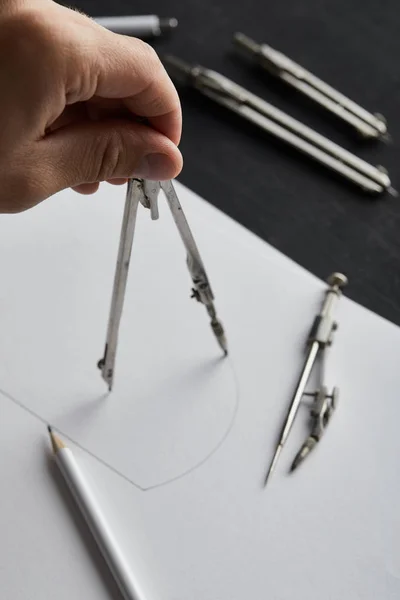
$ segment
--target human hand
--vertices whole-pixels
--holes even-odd
[[[64,188],[71,187],[82,193],[94,193],[102,180],[120,184],[133,176],[156,180],[171,179],[181,171],[182,158],[177,146],[181,132],[181,111],[177,92],[153,49],[142,41],[109,32],[86,16],[56,4],[50,0],[0,0],[0,212],[18,212],[28,209]],[[137,117],[145,117],[150,126],[137,122]]]

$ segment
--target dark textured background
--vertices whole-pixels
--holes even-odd
[[[246,0],[135,0],[79,0],[76,6],[93,16],[124,14],[155,14],[178,17],[180,26],[171,38],[157,41],[155,47],[160,53],[167,52],[220,71],[375,164],[383,164],[389,171],[394,186],[400,187],[398,168],[400,157],[400,7],[397,0]],[[181,92],[184,115],[184,128],[181,148],[186,161],[180,180],[238,221],[323,279],[334,269],[347,272],[351,283],[347,292],[350,297],[400,325],[400,198],[385,197],[372,199],[332,176],[329,172],[257,131],[254,127],[205,100],[193,91]],[[367,108],[385,114],[394,142],[388,146],[381,142],[367,143],[358,141],[352,131],[282,84],[232,58],[230,51],[232,33],[238,30],[277,48]]]

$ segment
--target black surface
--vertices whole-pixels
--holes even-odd
[[[252,0],[241,2],[230,0],[137,0],[133,3],[123,0],[80,0],[77,6],[92,16],[153,13],[179,18],[179,27],[170,38],[158,41],[155,45],[160,53],[166,52],[220,71],[375,164],[383,164],[389,171],[394,186],[400,186],[398,171],[400,156],[400,9],[397,0],[282,0],[278,1]],[[357,301],[400,325],[400,198],[385,197],[372,199],[334,177],[326,170],[257,131],[254,127],[210,103],[195,92],[181,92],[184,115],[184,129],[181,147],[186,162],[180,180],[238,221],[323,279],[333,270],[343,270],[351,279],[347,294]],[[282,51],[366,108],[386,115],[394,142],[389,145],[379,142],[367,143],[358,141],[352,131],[282,84],[232,58],[231,38],[234,31],[241,31]]]

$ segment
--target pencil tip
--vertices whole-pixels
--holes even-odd
[[[47,428],[49,432],[50,436],[51,445],[53,449],[54,453],[56,453],[63,448],[65,448],[65,444],[63,442],[57,435],[53,433],[53,430],[51,426],[48,426]]]

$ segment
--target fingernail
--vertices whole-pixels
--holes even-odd
[[[135,172],[135,176],[152,180],[164,180],[169,179],[173,176],[174,170],[174,162],[165,154],[156,154],[158,153],[145,156],[139,164]]]

